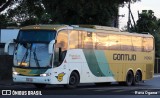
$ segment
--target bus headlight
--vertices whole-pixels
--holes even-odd
[[[14,75],[18,75],[19,73],[14,71],[13,74]]]
[[[40,76],[44,77],[49,76],[52,74],[50,73],[43,73],[45,74],[40,74]]]
[[[40,74],[40,76],[44,77],[48,75],[46,74]]]

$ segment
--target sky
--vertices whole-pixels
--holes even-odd
[[[141,0],[141,2],[136,2],[138,3],[131,4],[131,10],[135,20],[136,22],[138,18],[138,10],[141,14],[142,10],[153,10],[154,14],[157,18],[160,18],[160,0]],[[128,10],[127,6],[129,5],[126,5],[122,8],[121,6],[119,10],[119,15],[124,15],[125,13],[125,17],[120,17],[119,20],[119,29],[123,28],[126,24],[127,26],[128,16]]]

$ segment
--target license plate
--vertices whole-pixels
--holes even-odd
[[[29,82],[33,82],[33,79],[31,78],[26,78],[26,81]]]

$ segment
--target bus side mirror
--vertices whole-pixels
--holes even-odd
[[[13,39],[13,42],[16,43],[19,41],[17,39]]]
[[[5,44],[4,51],[7,55],[13,55],[15,43],[14,43],[12,39],[11,41],[9,41]]]
[[[53,46],[55,42],[55,40],[53,40],[49,43],[48,50],[49,54],[53,54]]]

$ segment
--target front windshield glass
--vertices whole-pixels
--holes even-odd
[[[17,39],[17,46],[15,47],[14,56],[14,66],[21,67],[34,67],[38,68],[45,67],[51,67],[52,54],[49,54],[48,50],[49,42],[50,42],[55,39],[56,33],[56,31],[40,30],[23,30],[19,32],[19,35]]]
[[[55,39],[56,33],[56,31],[46,30],[23,30],[19,31],[19,34],[17,40],[21,42],[41,42],[39,43],[44,42],[49,42],[54,39]]]

